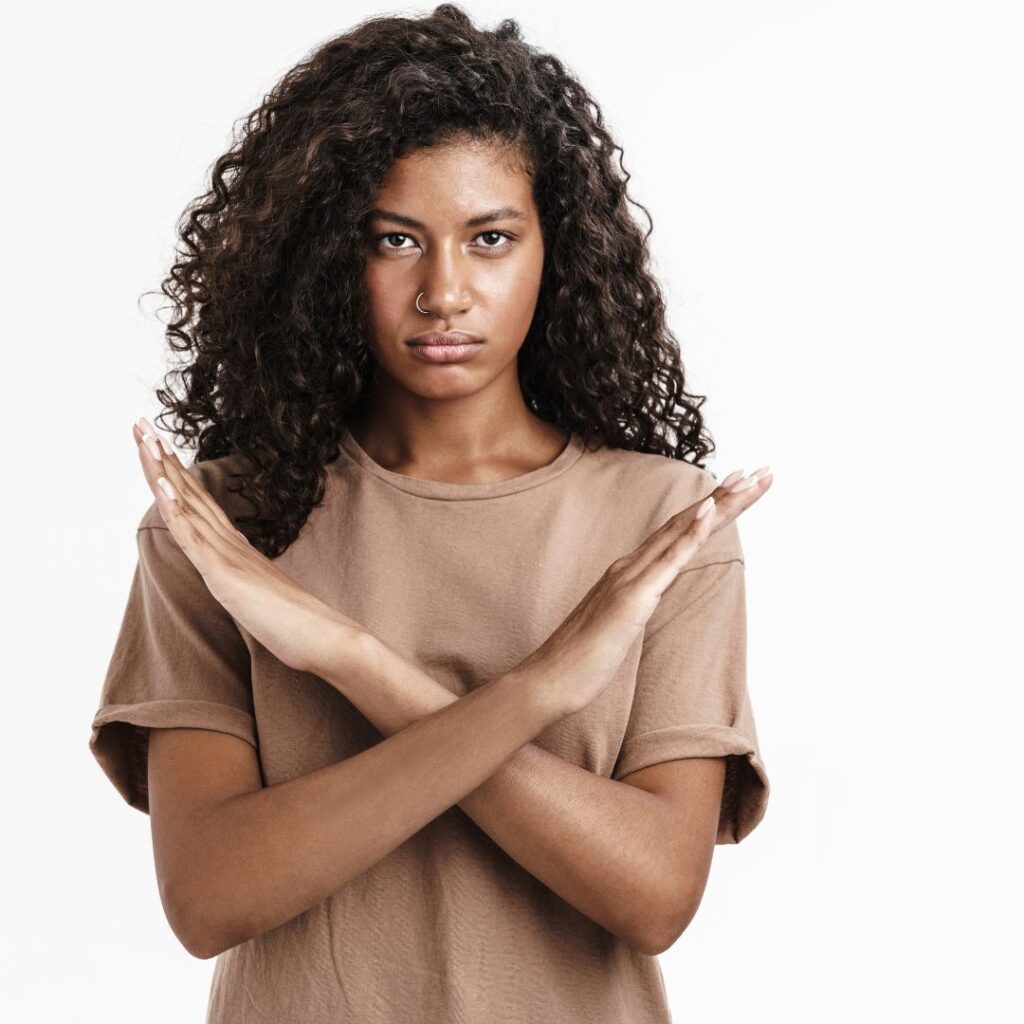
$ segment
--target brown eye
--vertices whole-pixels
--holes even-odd
[[[502,238],[506,239],[506,242],[500,245],[484,245],[482,248],[490,250],[502,250],[513,245],[514,239],[505,232],[497,230],[491,230],[480,233],[477,237],[480,238],[487,236]]]
[[[377,246],[386,249],[406,248],[403,246],[394,246],[386,245],[382,246],[381,243],[386,239],[406,239],[410,237],[404,233],[394,232],[390,232],[376,236],[375,242]]]

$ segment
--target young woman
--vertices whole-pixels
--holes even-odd
[[[94,755],[128,803],[150,814],[161,897],[171,927],[191,954],[216,959],[209,1022],[656,1022],[670,1019],[657,959],[696,914],[716,843],[739,842],[762,820],[769,790],[745,682],[744,563],[735,520],[771,486],[767,470],[718,479],[698,462],[713,449],[664,316],[664,308],[598,106],[555,58],[525,44],[513,20],[485,32],[448,4],[422,19],[376,18],[329,42],[287,75],[256,112],[180,230],[187,247],[163,286],[178,308],[167,333],[184,356],[184,393],[157,391],[182,443],[196,443],[189,467],[144,419],[132,431],[154,500],[137,528],[139,561],[89,742]]]

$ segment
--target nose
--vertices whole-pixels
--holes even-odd
[[[473,303],[468,269],[459,252],[445,251],[445,247],[440,247],[422,263],[425,267],[419,290],[419,307],[443,319],[447,319],[467,311]]]

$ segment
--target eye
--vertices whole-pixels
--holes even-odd
[[[375,240],[377,245],[382,248],[394,251],[396,249],[406,248],[403,246],[394,247],[392,246],[382,246],[381,244],[384,240],[397,238],[404,239],[411,237],[403,233],[393,232],[378,235]]]
[[[506,232],[497,230],[488,230],[478,234],[475,238],[505,239],[498,244],[484,244],[479,247],[489,251],[503,251],[515,244],[515,238]],[[400,232],[388,232],[374,236],[374,243],[377,248],[384,251],[402,251],[411,247],[402,244],[396,245],[384,244],[395,239],[412,241],[411,236]]]
[[[493,250],[503,250],[512,244],[515,240],[508,233],[497,230],[491,230],[480,233],[477,237],[480,238],[487,236],[495,236],[506,239],[506,242],[500,245],[486,245],[482,248]]]

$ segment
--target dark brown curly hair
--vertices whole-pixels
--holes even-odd
[[[234,474],[229,490],[241,494],[259,514],[236,517],[236,525],[271,558],[288,548],[325,492],[326,465],[336,457],[342,427],[367,395],[375,367],[365,343],[368,308],[362,281],[369,207],[395,160],[418,148],[463,138],[509,140],[518,146],[532,175],[546,255],[534,319],[517,358],[524,401],[539,418],[582,437],[588,448],[602,444],[700,462],[716,449],[699,410],[706,397],[687,393],[678,343],[666,324],[664,297],[649,269],[648,239],[653,226],[647,209],[627,196],[628,174],[595,100],[557,58],[524,42],[517,21],[505,18],[493,31],[478,28],[460,7],[445,3],[423,18],[375,16],[323,44],[283,76],[236,133],[232,148],[213,164],[211,190],[189,203],[176,228],[184,247],[159,289],[174,303],[166,333],[172,349],[186,355],[164,376],[157,421],[200,461],[239,453],[248,471]],[[648,216],[644,233],[629,215],[630,202]]]

